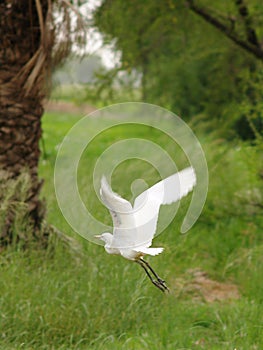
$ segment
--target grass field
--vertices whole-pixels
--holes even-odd
[[[69,114],[48,113],[43,117],[44,141],[44,153],[40,163],[40,174],[45,180],[43,192],[47,205],[47,220],[78,242],[77,249],[70,249],[62,242],[55,239],[46,252],[33,249],[27,251],[11,248],[0,256],[0,349],[55,349],[123,349],[127,350],[156,349],[259,350],[263,348],[263,234],[263,216],[255,202],[262,194],[262,185],[257,175],[262,162],[262,155],[252,146],[244,144],[226,144],[222,141],[199,135],[207,157],[210,179],[208,198],[203,212],[198,221],[187,235],[181,235],[179,229],[189,198],[183,201],[177,216],[166,230],[156,238],[154,245],[166,247],[162,255],[148,259],[161,276],[165,279],[171,290],[170,295],[164,295],[150,283],[139,266],[116,256],[107,255],[102,247],[91,243],[76,235],[68,225],[61,214],[56,203],[53,182],[53,172],[57,149],[67,131],[81,117]],[[89,183],[86,201],[92,200],[91,210],[94,214],[110,223],[109,215],[96,198],[91,188],[92,168],[100,152],[114,140],[127,136],[127,130],[120,128],[99,137],[83,156],[79,179],[87,177],[85,184]],[[162,135],[146,128],[137,131],[141,136],[152,139],[171,150],[173,146],[163,139]],[[156,181],[156,174],[147,165],[136,163],[137,173],[144,172],[150,181]],[[135,176],[131,162],[124,165],[131,179]],[[120,193],[125,195],[125,189],[120,185]],[[119,174],[124,169],[120,165]]]

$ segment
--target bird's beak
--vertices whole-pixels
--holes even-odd
[[[93,237],[100,239],[101,239],[101,235],[96,235]]]

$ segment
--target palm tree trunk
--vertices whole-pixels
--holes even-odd
[[[32,225],[35,233],[39,231],[44,212],[44,207],[39,198],[39,194],[41,186],[41,182],[38,178],[38,173],[37,171],[40,152],[39,147],[39,139],[41,135],[41,127],[40,120],[43,109],[41,105],[37,102],[33,103],[29,99],[25,99],[21,102],[15,101],[9,105],[2,106],[0,113],[0,166],[3,174],[5,174],[5,180],[14,179],[18,178],[22,171],[28,171],[31,179],[31,184],[30,188],[27,192],[22,194],[24,199],[16,197],[10,200],[23,201],[28,208],[24,219],[29,219],[29,224]],[[0,242],[2,238],[8,243],[12,241],[12,223],[13,213],[6,212],[5,226],[0,234]],[[1,190],[1,195],[5,196],[5,192]],[[13,96],[10,96],[9,103],[12,101]],[[0,202],[4,202],[4,198],[0,198]]]
[[[43,216],[43,206],[39,198],[41,182],[38,178],[39,142],[41,135],[41,117],[43,113],[43,102],[46,95],[47,83],[50,79],[50,73],[52,68],[61,63],[70,54],[73,43],[80,48],[85,47],[86,39],[85,23],[80,14],[70,1],[44,0],[5,0],[0,2],[0,242],[12,242],[14,235],[15,205],[5,206],[6,198],[12,199],[15,204],[21,200],[25,219],[29,221],[35,235],[39,237],[40,227]],[[11,196],[7,186],[4,181],[11,181],[11,188],[16,189],[14,182],[23,188],[21,177],[26,168],[30,178],[30,186],[20,199],[15,190]]]
[[[35,0],[18,1],[14,0],[8,0],[0,5],[0,87],[0,169],[5,173],[5,179],[16,179],[25,169],[29,172],[31,179],[31,187],[26,196],[25,201],[27,208],[27,215],[34,230],[38,230],[43,216],[43,206],[39,198],[39,193],[41,186],[41,182],[38,178],[38,162],[40,153],[39,142],[41,135],[41,117],[43,113],[43,101],[44,69],[38,71],[39,75],[29,91],[27,84],[35,65],[34,59],[39,48],[41,36],[39,20]],[[12,215],[6,212],[5,224],[0,233],[0,241],[10,242],[12,238]],[[41,1],[43,19],[47,12],[47,1]],[[6,195],[3,190],[0,196]],[[1,203],[4,198],[0,198]],[[29,66],[32,61],[32,67]]]

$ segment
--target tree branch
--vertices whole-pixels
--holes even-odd
[[[250,18],[248,9],[243,0],[235,0],[235,3],[238,9],[238,11],[240,15],[243,20],[245,27],[245,28],[247,39],[251,44],[257,46],[255,47],[260,47],[256,33],[252,25],[252,23],[251,18]]]
[[[191,11],[203,18],[206,21],[215,27],[223,33],[230,39],[238,45],[247,51],[253,54],[254,56],[263,61],[263,51],[258,42],[256,38],[252,37],[252,33],[249,34],[249,40],[247,31],[247,40],[242,39],[233,29],[233,26],[229,27],[223,23],[205,9],[200,7],[194,3],[194,0],[187,0],[186,3]],[[241,2],[242,4],[242,0],[236,0],[236,3]],[[250,29],[250,22],[249,20],[248,25]]]

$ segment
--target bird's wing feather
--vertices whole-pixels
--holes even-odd
[[[136,243],[136,226],[131,203],[118,195],[117,193],[113,192],[104,175],[101,180],[100,196],[102,200],[105,205],[109,210],[112,218],[114,228],[113,231],[113,238],[111,246],[114,248],[126,248],[133,247]]]
[[[159,182],[139,195],[135,200],[134,205],[134,215],[137,228],[137,234],[148,248],[151,244],[154,234],[156,230],[160,206],[164,204],[170,204],[177,201],[188,194],[193,188],[196,182],[196,176],[193,168],[189,167]]]
[[[156,184],[140,194],[135,200],[134,204],[134,208],[138,208],[141,204],[148,197],[153,198],[162,205],[163,204],[170,204],[177,201],[189,193],[193,188],[196,183],[196,177],[194,169],[191,166],[177,173],[172,175],[161,181]]]

